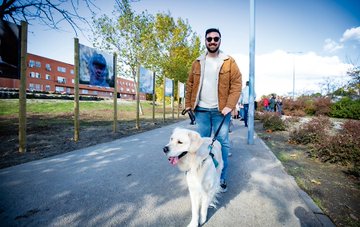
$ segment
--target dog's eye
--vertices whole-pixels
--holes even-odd
[[[178,144],[183,144],[183,142],[182,141],[178,141]]]

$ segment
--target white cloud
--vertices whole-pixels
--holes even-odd
[[[342,42],[344,42],[350,40],[355,40],[360,41],[360,27],[356,27],[356,28],[347,29],[344,33],[341,39],[339,40]]]
[[[293,78],[294,66],[295,68],[295,94],[301,94],[305,92],[321,92],[321,88],[319,84],[325,81],[326,78],[330,78],[337,81],[347,81],[346,72],[351,66],[342,62],[337,56],[329,57],[320,56],[313,52],[298,54],[292,54],[282,50],[278,50],[273,52],[259,55],[256,55],[255,64],[255,89],[258,99],[263,95],[274,93],[281,95],[292,95],[293,87]],[[249,78],[249,56],[238,54],[234,54],[233,56],[238,64],[243,76],[243,85]]]
[[[343,48],[343,45],[336,42],[330,39],[326,39],[325,42],[323,49],[328,52],[332,53],[337,51],[338,50]]]

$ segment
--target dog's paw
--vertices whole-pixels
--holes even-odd
[[[200,220],[200,225],[201,227],[204,223],[205,225],[206,219],[207,221],[206,215],[205,217],[201,217]]]
[[[217,207],[215,203],[213,202],[209,204],[209,208],[212,209],[216,209]]]

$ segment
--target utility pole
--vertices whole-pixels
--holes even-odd
[[[249,58],[249,94],[249,109],[248,114],[249,112],[248,121],[248,144],[254,144],[254,93],[255,95],[254,89],[255,75],[254,77],[255,67],[255,0],[250,0],[250,36],[249,51],[250,49]]]

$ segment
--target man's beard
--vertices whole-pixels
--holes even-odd
[[[216,49],[212,50],[208,47],[210,46],[206,46],[208,51],[208,52],[212,53],[216,53],[219,49],[219,44]]]

